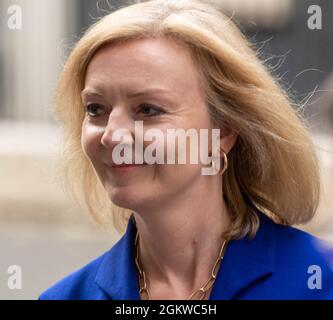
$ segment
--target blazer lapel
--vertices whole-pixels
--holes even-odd
[[[126,231],[122,238],[113,246],[111,250],[107,252],[102,262],[95,279],[96,282],[103,291],[109,295],[112,300],[140,300],[136,269],[133,250],[134,248],[134,242],[136,229],[132,215],[128,223]]]

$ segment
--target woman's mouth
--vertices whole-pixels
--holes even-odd
[[[124,164],[120,165],[117,165],[109,166],[110,170],[114,172],[127,172],[135,170],[141,168],[145,166],[147,166],[147,164],[133,164],[127,165],[129,164]]]

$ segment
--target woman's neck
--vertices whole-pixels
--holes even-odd
[[[140,261],[150,283],[155,283],[155,287],[176,288],[185,293],[191,293],[203,285],[208,279],[218,255],[222,240],[222,235],[227,229],[229,225],[229,214],[222,196],[222,186],[218,184],[215,188],[202,185],[194,186],[172,201],[167,206],[158,208],[154,211],[134,213],[139,235],[139,247]]]

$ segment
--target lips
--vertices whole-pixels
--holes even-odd
[[[113,168],[119,167],[123,167],[132,166],[130,165],[120,164],[122,165],[112,165]]]
[[[146,165],[148,164],[145,163],[141,164],[127,164],[115,165],[111,165],[111,167],[115,168],[130,167],[141,166]]]
[[[140,168],[143,168],[147,166],[147,164],[141,164],[133,165],[121,164],[123,165],[119,165],[107,166],[107,169],[108,167],[110,173],[115,174],[130,174],[131,172],[135,172],[140,170]]]

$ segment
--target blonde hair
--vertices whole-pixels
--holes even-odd
[[[207,106],[213,122],[218,124],[221,128],[230,128],[238,134],[237,142],[228,155],[229,166],[223,177],[223,191],[231,216],[232,224],[227,236],[236,239],[247,235],[254,236],[258,228],[259,220],[252,205],[274,218],[277,222],[289,225],[304,223],[312,218],[318,206],[320,185],[318,161],[301,108],[294,109],[288,97],[257,56],[256,52],[232,21],[215,7],[206,2],[193,0],[157,0],[153,1],[142,1],[120,9],[104,17],[90,28],[77,44],[68,59],[61,75],[56,95],[55,108],[56,117],[62,122],[64,131],[64,177],[76,197],[101,224],[111,220],[119,232],[123,232],[131,212],[129,209],[117,207],[110,201],[91,164],[84,154],[81,145],[81,128],[84,117],[84,109],[81,101],[80,94],[84,87],[85,76],[88,64],[99,49],[106,45],[135,39],[165,37],[179,42],[188,48],[198,67],[206,93]]]

